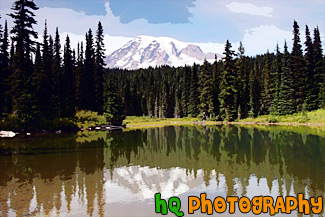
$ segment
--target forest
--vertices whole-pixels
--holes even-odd
[[[216,59],[214,63],[205,62],[201,65],[179,67],[163,66],[137,70],[109,69],[105,67],[105,51],[103,26],[100,21],[95,33],[90,28],[85,35],[85,44],[81,41],[74,50],[67,34],[63,49],[58,26],[54,37],[49,34],[46,19],[41,43],[37,42],[38,35],[33,26],[38,25],[34,13],[38,8],[32,0],[16,0],[13,5],[10,15],[15,25],[9,31],[6,19],[0,28],[0,108],[1,128],[16,128],[32,130],[63,127],[70,124],[69,119],[73,118],[77,111],[88,110],[97,112],[105,117],[109,123],[120,124],[124,117],[132,115],[163,118],[174,117],[193,117],[208,118],[213,120],[232,121],[249,117],[256,117],[263,114],[284,115],[325,108],[325,62],[319,28],[314,28],[312,32],[305,26],[305,37],[304,44],[300,38],[300,28],[297,22],[293,23],[293,49],[289,52],[286,41],[283,49],[275,44],[275,53],[268,51],[264,54],[251,57],[245,55],[244,45],[240,43],[239,49],[233,49],[228,39],[225,45],[224,58]]]

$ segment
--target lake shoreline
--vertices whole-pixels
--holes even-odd
[[[287,122],[272,123],[264,122],[244,122],[246,121],[240,122],[231,122],[211,121],[175,121],[171,122],[161,122],[163,123],[155,122],[157,123],[151,122],[138,123],[132,124],[126,124],[126,129],[150,128],[158,127],[173,126],[184,126],[193,125],[210,126],[235,125],[254,125],[275,126],[299,126],[320,127],[324,127],[325,129],[325,124],[323,123],[307,123]]]

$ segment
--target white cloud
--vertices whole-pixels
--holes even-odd
[[[268,48],[270,52],[274,52],[276,45],[276,43],[278,43],[281,50],[283,50],[284,42],[286,40],[289,47],[289,51],[292,44],[292,33],[289,31],[285,31],[276,27],[277,26],[271,25],[261,25],[261,26],[247,30],[246,30],[245,34],[243,38],[243,43],[247,55],[253,55],[265,53]]]
[[[273,8],[269,7],[264,7],[266,6],[259,7],[253,4],[247,3],[231,2],[233,3],[231,3],[225,6],[232,12],[235,13],[244,13],[252,15],[259,16],[272,17]]]

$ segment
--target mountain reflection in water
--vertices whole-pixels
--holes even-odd
[[[205,192],[210,200],[218,196],[243,196],[270,195],[274,197],[304,193],[307,197],[316,196],[325,196],[325,131],[317,128],[299,127],[284,127],[276,126],[253,128],[222,126],[224,127],[178,126],[118,132],[80,132],[75,135],[49,136],[0,140],[0,216],[161,216],[154,213],[154,194],[160,192],[165,199],[176,195],[182,202],[182,209],[187,217],[187,197]],[[236,209],[236,216],[243,215]],[[195,215],[206,216],[198,211]],[[298,216],[295,211],[291,216]],[[170,216],[176,216],[170,212]]]

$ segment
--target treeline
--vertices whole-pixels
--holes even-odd
[[[299,27],[296,21],[294,21],[293,29],[293,48],[289,53],[286,42],[282,53],[277,45],[275,53],[268,53],[251,57],[245,56],[243,46],[241,42],[237,52],[232,50],[231,42],[227,41],[223,59],[216,60],[212,65],[206,61],[201,65],[186,66],[177,68],[166,66],[155,68],[141,69],[133,71],[114,69],[110,71],[116,77],[118,86],[126,115],[143,115],[162,118],[169,117],[204,116],[215,119],[232,121],[238,119],[266,114],[284,115],[302,111],[310,111],[325,107],[325,67],[319,28],[314,28],[312,40],[307,24],[306,30],[305,52],[303,52],[300,40]]]
[[[99,22],[95,36],[90,28],[86,35],[85,46],[82,42],[78,44],[77,50],[71,48],[71,44],[69,36],[67,34],[63,50],[61,47],[60,37],[58,27],[54,37],[48,34],[46,19],[42,43],[35,41],[38,37],[32,26],[38,23],[34,18],[34,11],[38,9],[34,2],[30,0],[18,0],[13,4],[12,13],[8,15],[14,20],[14,25],[10,32],[12,36],[10,41],[7,21],[5,21],[4,27],[0,26],[0,43],[1,47],[0,60],[1,77],[0,84],[0,115],[24,129],[33,128],[42,128],[42,124],[63,118],[73,117],[77,110],[90,110],[103,113],[104,99],[104,84],[105,62],[104,37],[102,24]]]
[[[79,42],[76,50],[71,48],[69,36],[66,37],[63,49],[61,47],[60,37],[58,27],[54,37],[48,34],[46,20],[41,44],[36,41],[38,36],[32,27],[38,23],[34,18],[34,11],[39,9],[32,0],[18,0],[13,3],[12,12],[9,16],[13,19],[14,25],[10,32],[12,37],[10,41],[7,21],[0,28],[0,113],[3,122],[11,123],[24,129],[41,129],[58,120],[74,117],[75,112],[79,110],[92,110],[104,115],[108,121],[114,124],[120,124],[125,115],[144,115],[152,117],[174,117],[199,116],[230,121],[251,116],[255,117],[262,114],[291,114],[295,112],[311,110],[325,107],[324,60],[320,35],[318,27],[313,30],[313,40],[306,25],[305,53],[301,45],[298,23],[294,21],[294,30],[293,48],[290,53],[285,45],[282,54],[278,46],[275,54],[269,53],[252,57],[245,56],[244,48],[241,43],[238,52],[233,51],[230,42],[226,43],[224,57],[211,64],[206,61],[201,65],[186,66],[177,68],[166,66],[131,71],[116,69],[105,69],[104,40],[103,27],[99,21],[95,36],[90,28],[86,35],[85,44]]]

